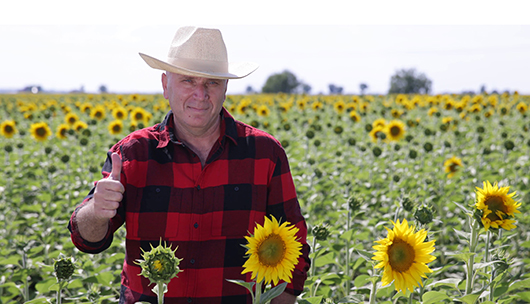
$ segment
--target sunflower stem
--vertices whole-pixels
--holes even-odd
[[[372,287],[370,291],[369,303],[371,304],[375,304],[376,302],[377,283],[377,281],[376,280],[372,280]]]
[[[163,304],[164,302],[164,284],[162,282],[158,282],[156,286],[158,290],[157,296],[158,302],[158,304]]]
[[[253,303],[256,304],[260,304],[261,299],[262,289],[263,279],[257,283],[256,286],[255,297]]]
[[[473,268],[476,249],[477,244],[478,240],[478,233],[479,227],[477,222],[475,219],[471,219],[472,223],[471,224],[471,230],[470,245],[469,250],[472,254],[469,258],[467,264],[467,272],[466,285],[465,294],[467,295],[472,293],[473,287],[473,283],[474,273]]]

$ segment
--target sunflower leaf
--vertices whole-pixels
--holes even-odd
[[[317,304],[321,303],[322,297],[323,296],[318,296],[316,297],[312,297],[299,300],[298,301],[299,304]]]
[[[370,262],[372,261],[372,258],[373,254],[367,251],[356,249],[356,251],[360,256],[361,257],[367,261]]]
[[[425,293],[422,298],[423,302],[423,304],[438,303],[443,301],[449,298],[449,297],[445,292],[437,291],[429,291]]]
[[[238,280],[226,279],[226,281],[237,284],[238,285],[242,286],[246,288],[252,293],[253,291],[253,287],[255,284],[255,282],[247,282],[242,280]]]
[[[280,295],[285,289],[287,285],[287,282],[284,282],[274,287],[266,292],[262,295],[260,300],[260,304],[264,304],[276,297]]]

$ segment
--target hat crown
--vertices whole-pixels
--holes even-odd
[[[190,59],[209,60],[227,62],[228,60],[227,51],[221,33],[218,29],[199,28],[197,27],[188,26],[179,28],[175,35],[168,53],[168,58],[183,58]]]
[[[148,65],[153,68],[186,75],[201,77],[208,77],[220,79],[229,79],[242,78],[253,72],[259,66],[253,62],[233,63],[229,63],[228,60],[227,50],[221,32],[217,29],[203,28],[191,26],[186,26],[178,29],[170,46],[166,62],[150,56],[140,53],[140,55]]]

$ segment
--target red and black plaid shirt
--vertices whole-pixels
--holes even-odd
[[[183,271],[169,283],[164,303],[251,303],[250,296],[245,288],[225,280],[230,279],[250,280],[250,273],[241,276],[246,250],[242,245],[247,243],[244,237],[254,230],[256,223],[263,225],[265,216],[270,214],[299,228],[297,236],[303,245],[302,253],[286,291],[298,296],[302,291],[309,267],[309,247],[306,241],[307,227],[301,212],[285,152],[277,140],[269,134],[237,121],[224,109],[222,109],[221,135],[213,147],[203,168],[198,156],[175,138],[173,116],[170,111],[162,123],[132,133],[113,146],[108,153],[102,172],[104,178],[108,177],[112,167],[110,155],[114,152],[119,153],[123,162],[121,181],[125,188],[124,198],[115,217],[110,220],[110,228],[104,239],[97,243],[91,243],[81,238],[75,220],[76,211],[93,196],[94,188],[73,214],[69,224],[72,241],[79,250],[89,253],[98,253],[108,248],[112,242],[114,233],[125,221],[126,225],[126,254],[122,274],[120,303],[133,303],[137,301],[156,302],[156,296],[151,290],[153,285],[149,286],[149,280],[139,275],[141,268],[133,262],[141,257],[141,249],[148,251],[159,244],[161,238],[174,248],[178,245],[177,256],[182,259],[180,266]]]

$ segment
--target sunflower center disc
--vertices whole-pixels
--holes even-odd
[[[492,211],[487,217],[491,220],[493,221],[497,220],[501,220],[501,218],[497,215],[497,211],[500,211],[506,214],[504,202],[502,198],[497,196],[491,196],[486,198],[485,202],[484,202],[487,207],[488,205],[488,209]]]
[[[401,133],[401,129],[399,127],[395,126],[391,127],[390,131],[391,135],[396,136],[397,136]]]
[[[392,245],[389,246],[388,252],[389,262],[392,268],[393,269],[400,272],[404,272],[408,270],[412,265],[414,261],[415,257],[415,253],[414,249],[411,245],[404,241],[400,239],[395,239]]]
[[[36,134],[40,137],[44,137],[46,134],[46,130],[43,128],[37,128],[36,130]]]
[[[259,255],[259,261],[263,264],[269,266],[274,266],[281,262],[284,257],[285,253],[285,245],[281,237],[275,234],[271,234],[268,238],[263,241],[259,247],[258,251]]]

